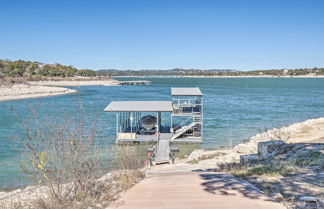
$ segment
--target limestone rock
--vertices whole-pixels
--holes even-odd
[[[259,142],[258,145],[258,154],[260,159],[264,160],[269,158],[275,156],[280,153],[281,148],[285,145],[285,142],[282,140],[275,140],[273,141]]]
[[[241,155],[240,158],[240,164],[243,165],[248,165],[256,163],[259,161],[259,156],[256,154],[251,154],[247,155]]]
[[[187,159],[188,161],[197,160],[200,156],[204,155],[205,151],[200,149],[201,150],[195,150],[191,153]]]
[[[318,198],[314,196],[304,196],[299,198],[300,201],[313,202],[317,202]]]

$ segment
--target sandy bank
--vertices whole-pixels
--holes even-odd
[[[62,80],[54,81],[36,81],[30,82],[28,83],[32,85],[45,86],[95,86],[99,85],[108,86],[118,85],[118,81],[111,79],[109,80],[74,80],[66,81]]]
[[[108,80],[92,80],[64,80],[42,81],[35,81],[29,82],[25,84],[17,84],[0,86],[0,101],[11,100],[23,99],[40,97],[53,96],[65,94],[74,93],[78,91],[67,88],[62,87],[65,86],[94,86],[98,85],[109,86],[118,85],[118,81],[112,79]]]
[[[0,101],[11,100],[12,100],[41,97],[52,96],[73,93],[78,92],[75,90],[61,87],[43,86],[39,86],[24,84],[14,84],[16,85],[4,86],[0,86]]]

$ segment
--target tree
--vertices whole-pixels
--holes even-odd
[[[91,77],[95,77],[96,75],[95,71],[87,69],[83,69],[85,70],[79,70],[77,74],[80,76]]]

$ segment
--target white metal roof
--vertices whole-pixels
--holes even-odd
[[[172,102],[170,101],[112,101],[104,110],[104,111],[109,112],[171,112],[173,111]]]
[[[171,88],[171,92],[172,96],[201,96],[203,95],[199,88],[197,87],[195,88]]]

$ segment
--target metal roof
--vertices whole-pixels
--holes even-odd
[[[172,102],[170,101],[112,101],[104,110],[104,111],[109,112],[171,112],[173,111]]]
[[[199,88],[197,87],[195,88],[171,88],[171,92],[172,96],[201,96],[203,95]]]

